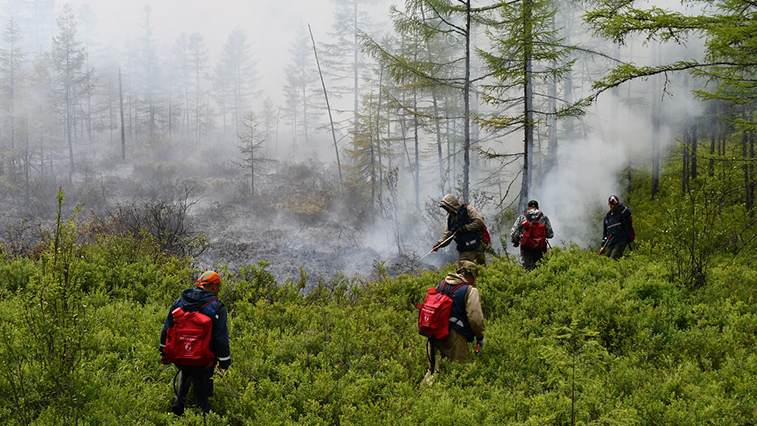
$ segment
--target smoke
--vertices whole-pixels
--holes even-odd
[[[622,193],[618,178],[618,173],[627,166],[628,160],[626,150],[620,141],[593,138],[572,142],[564,149],[559,166],[556,170],[544,176],[541,184],[534,192],[533,197],[539,201],[541,211],[549,217],[555,233],[555,240],[564,243],[576,243],[580,245],[586,245],[599,240],[602,235],[594,235],[597,213],[605,206],[608,195]]]
[[[618,195],[623,203],[627,188],[624,182],[630,169],[647,168],[652,163],[654,142],[659,143],[660,162],[664,164],[667,154],[680,137],[680,130],[673,123],[682,123],[682,117],[700,114],[701,105],[695,102],[687,92],[674,82],[669,82],[667,95],[661,95],[648,103],[646,108],[629,108],[627,100],[621,99],[613,94],[606,94],[594,107],[586,120],[592,130],[586,138],[561,143],[558,155],[558,167],[541,177],[530,197],[538,200],[542,211],[549,217],[555,232],[554,245],[574,243],[583,246],[598,244],[601,239],[601,223],[603,212],[607,210],[607,200],[610,195]],[[651,102],[660,102],[660,126],[655,132]]]

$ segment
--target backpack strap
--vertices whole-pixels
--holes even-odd
[[[447,286],[448,288],[448,284],[445,280],[444,285],[442,288],[442,294],[449,295],[453,294],[456,290],[465,285],[470,285],[470,284],[464,281],[461,283],[455,286],[448,292],[446,290]]]
[[[531,223],[536,223],[540,221],[543,216],[543,214],[544,213],[540,212],[537,218],[533,221],[531,221],[530,216],[531,215],[525,214],[523,215],[525,218],[526,219],[524,223],[526,222]]]
[[[199,311],[201,311],[203,309],[212,302],[214,301],[218,301],[218,299],[217,298],[213,298],[206,303],[200,307]]]
[[[217,298],[213,298],[200,307],[197,312],[203,313],[202,312],[202,310],[211,303],[218,300]],[[210,317],[212,319],[213,319],[211,315]],[[217,311],[216,312],[217,314]]]

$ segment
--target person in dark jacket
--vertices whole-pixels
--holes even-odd
[[[485,342],[484,335],[485,327],[479,291],[475,286],[478,270],[478,266],[470,261],[463,260],[458,263],[457,274],[451,273],[437,285],[437,291],[446,294],[452,298],[453,302],[450,312],[449,325],[449,333],[448,338],[430,341],[427,346],[427,355],[429,359],[429,368],[422,382],[429,385],[433,384],[433,373],[439,369],[437,351],[453,362],[466,362],[470,360],[470,353],[469,344],[475,340],[477,351],[483,347]]]
[[[541,260],[544,254],[547,250],[547,239],[554,238],[554,232],[549,219],[539,209],[539,203],[535,200],[530,200],[527,205],[527,210],[517,218],[511,229],[511,241],[514,247],[520,247],[520,254],[523,267],[527,270],[533,270],[536,266],[537,262]],[[536,234],[536,225],[538,223],[544,233],[537,238],[532,237],[532,234]],[[523,241],[524,233],[527,237],[527,241]],[[529,228],[529,232],[525,231]]]
[[[199,311],[210,318],[212,322],[210,349],[215,358],[209,365],[200,366],[186,365],[176,365],[179,371],[176,380],[176,393],[172,406],[173,412],[177,415],[183,415],[186,404],[185,400],[191,383],[194,389],[194,403],[206,413],[210,411],[209,397],[212,393],[213,387],[212,376],[216,365],[225,370],[230,366],[231,361],[227,321],[227,312],[225,307],[217,298],[221,284],[220,276],[215,271],[206,271],[196,280],[195,287],[183,290],[180,297],[173,302],[160,335],[160,362],[165,365],[170,363],[165,354],[167,330],[175,325],[172,313],[175,309],[180,308],[185,312]]]
[[[447,222],[447,226],[443,235],[440,240],[436,243],[432,249],[434,251],[449,244],[453,239],[456,243],[458,254],[458,261],[467,260],[482,265],[486,263],[485,250],[486,248],[483,242],[482,231],[484,224],[483,218],[479,212],[470,204],[461,205],[457,198],[450,194],[446,194],[440,202],[440,207],[448,213]]]
[[[603,232],[602,245],[599,254],[601,255],[605,254],[612,259],[619,259],[622,255],[629,241],[628,232],[628,227],[630,223],[631,214],[631,210],[621,203],[616,195],[611,195],[608,200],[608,205],[610,209],[605,215],[603,223]]]

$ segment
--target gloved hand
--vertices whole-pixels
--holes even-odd
[[[513,247],[516,247],[516,249],[519,245],[519,243],[513,243]]]
[[[485,338],[483,337],[479,338],[481,339],[477,339],[477,344],[476,342],[477,350],[483,349],[485,342]]]

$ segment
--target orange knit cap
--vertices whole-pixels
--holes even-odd
[[[208,270],[201,275],[195,283],[197,287],[201,287],[207,284],[220,284],[221,282],[220,276],[214,271]]]

